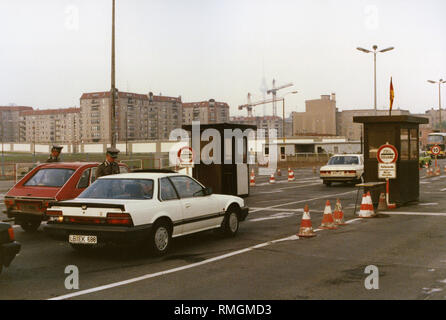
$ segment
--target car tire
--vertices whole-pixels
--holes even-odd
[[[150,245],[150,250],[154,255],[159,256],[165,255],[168,252],[172,238],[171,229],[167,222],[157,222],[154,226],[151,232],[149,241]]]
[[[328,186],[326,187],[331,187],[331,185],[332,183],[328,181],[324,181],[324,183],[323,181],[324,185]]]
[[[29,221],[21,221],[20,224],[21,227],[25,232],[32,233],[36,232],[37,230],[40,226],[41,222],[39,221],[31,221],[27,220]]]
[[[231,208],[227,211],[222,227],[223,234],[227,236],[232,237],[236,235],[238,231],[239,227],[239,218],[238,214],[236,210]]]

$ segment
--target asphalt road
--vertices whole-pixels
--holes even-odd
[[[421,171],[421,196],[420,203],[382,213],[375,219],[357,219],[353,212],[356,190],[351,185],[337,184],[327,188],[309,169],[296,170],[296,181],[288,183],[285,176],[278,178],[276,185],[269,185],[266,177],[259,177],[250,197],[245,200],[252,211],[235,238],[225,238],[211,231],[174,240],[171,252],[165,257],[157,258],[147,255],[138,248],[107,247],[82,254],[74,251],[67,243],[50,239],[41,231],[29,235],[16,226],[16,239],[22,243],[22,251],[9,268],[5,269],[0,278],[0,299],[44,299],[55,298],[78,299],[316,299],[446,299],[446,199],[446,175],[425,179],[425,170]],[[309,204],[314,230],[320,225],[326,200],[330,200],[333,208],[337,197],[341,200],[348,225],[340,227],[336,230],[319,230],[315,238],[299,240],[296,236],[304,206]],[[67,290],[64,285],[67,276],[64,272],[67,265],[76,265],[80,273],[80,290]],[[366,279],[365,268],[371,264],[379,268],[379,290],[366,290],[364,283]]]

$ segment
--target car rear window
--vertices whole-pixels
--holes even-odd
[[[335,156],[330,159],[328,165],[355,165],[359,164],[359,162],[358,157],[352,156]]]
[[[153,180],[145,179],[98,179],[84,191],[80,194],[78,198],[89,199],[120,199],[143,200],[152,199],[153,195]]]
[[[23,185],[28,186],[51,187],[60,187],[64,185],[68,181],[75,171],[74,169],[55,168],[47,169],[40,169]]]

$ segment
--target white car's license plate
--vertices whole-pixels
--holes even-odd
[[[331,173],[333,174],[331,175],[338,176],[344,176],[344,172],[342,171],[336,171]]]
[[[97,244],[97,236],[81,235],[69,235],[69,243],[78,244]]]

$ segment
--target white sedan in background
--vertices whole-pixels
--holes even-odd
[[[343,154],[341,155],[335,155],[330,158],[327,165],[320,168],[320,177],[325,185],[330,186],[334,182],[348,182],[359,183],[363,181],[364,165],[363,155],[353,154]]]
[[[50,220],[44,230],[51,235],[67,239],[74,249],[84,249],[96,245],[109,243],[128,244],[143,243],[156,254],[164,254],[168,249],[172,238],[212,229],[220,229],[230,236],[237,234],[240,221],[244,221],[248,213],[248,209],[241,198],[229,195],[212,194],[212,190],[203,186],[196,180],[188,176],[172,172],[141,172],[116,175],[104,176],[97,180],[76,199],[57,203],[48,208],[46,213]]]

